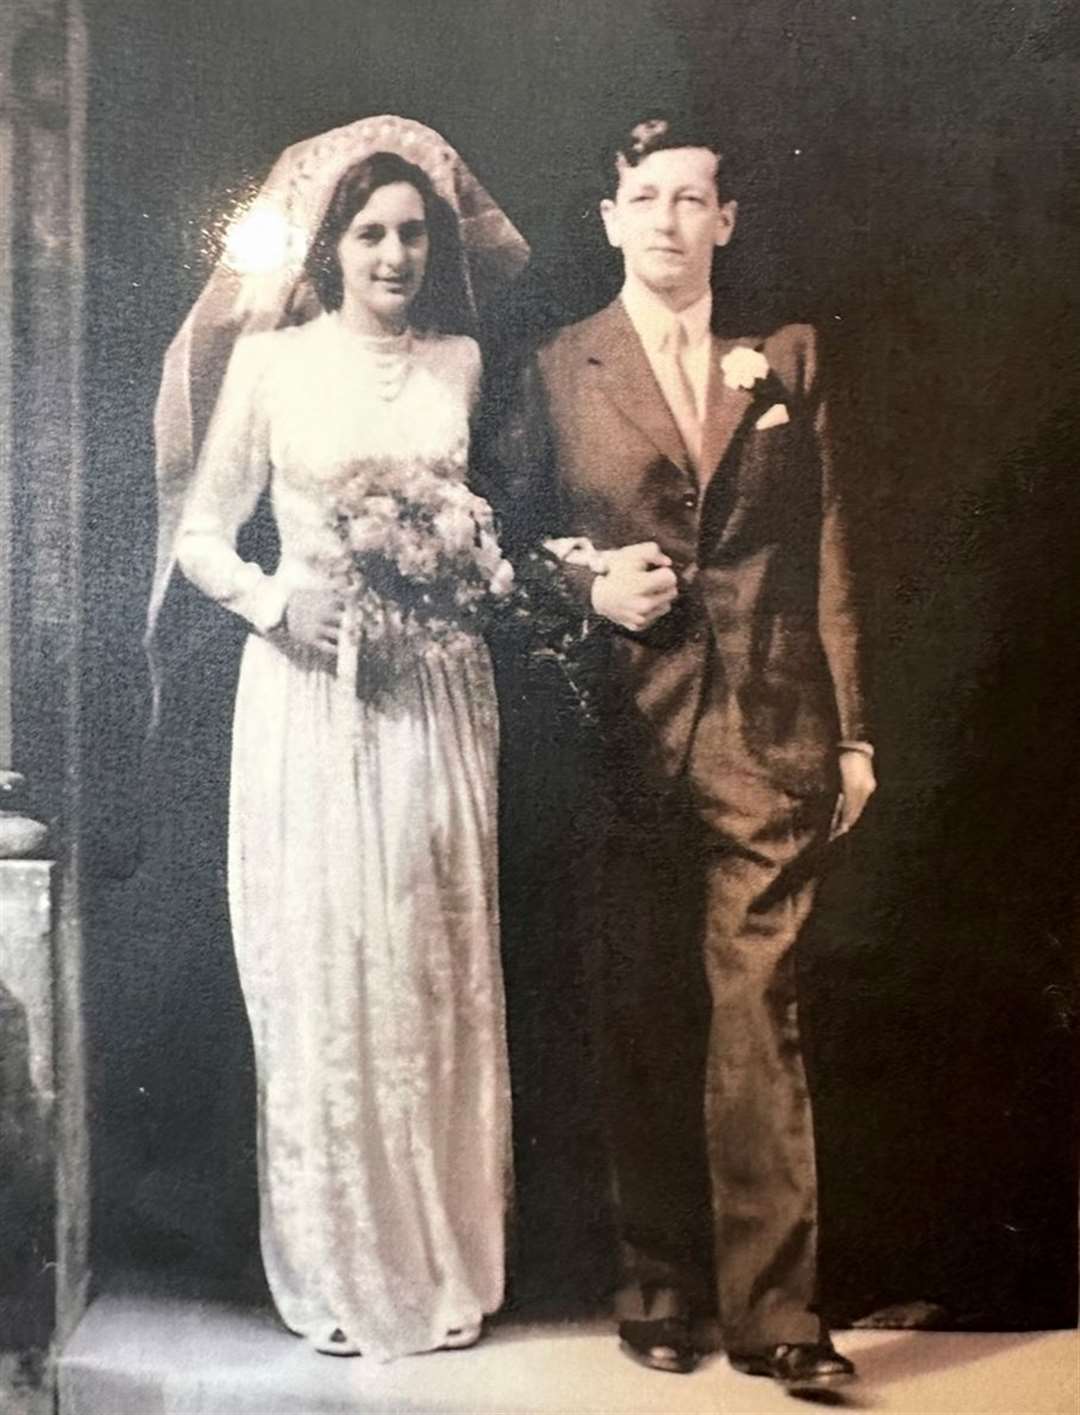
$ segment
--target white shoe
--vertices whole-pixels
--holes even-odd
[[[457,1328],[452,1328],[447,1331],[445,1339],[440,1349],[449,1350],[465,1349],[474,1346],[480,1339],[482,1332],[482,1322],[476,1322]]]
[[[361,1349],[358,1344],[350,1340],[340,1328],[335,1328],[324,1337],[312,1340],[314,1347],[319,1353],[337,1356],[361,1356]]]

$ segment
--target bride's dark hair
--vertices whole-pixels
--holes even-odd
[[[428,264],[424,282],[409,310],[409,320],[414,327],[446,333],[472,333],[472,322],[463,273],[464,266],[456,214],[446,201],[439,197],[425,171],[392,152],[376,152],[355,163],[340,177],[304,265],[324,310],[338,310],[343,300],[342,274],[337,252],[338,243],[352,221],[379,187],[405,182],[414,187],[423,202],[429,239]]]

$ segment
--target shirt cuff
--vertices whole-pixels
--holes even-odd
[[[861,740],[842,740],[839,744],[838,748],[841,752],[850,751],[858,752],[872,759],[876,753],[874,747],[870,742]]]

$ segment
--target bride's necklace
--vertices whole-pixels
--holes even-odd
[[[366,334],[349,329],[338,315],[336,320],[338,327],[358,349],[366,355],[364,375],[371,383],[377,396],[384,402],[392,402],[400,396],[412,370],[414,362],[414,342],[412,330],[407,328],[400,334]]]
[[[372,356],[374,389],[378,397],[385,402],[391,402],[399,397],[410,375],[413,365],[413,343],[411,330],[406,330],[401,336],[374,336],[369,346]]]

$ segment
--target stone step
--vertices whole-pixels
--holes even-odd
[[[472,1350],[411,1357],[387,1364],[320,1356],[284,1330],[271,1312],[226,1302],[164,1297],[104,1295],[93,1304],[65,1350],[59,1367],[60,1415],[437,1415],[743,1415],[794,1410],[789,1398],[771,1382],[735,1375],[721,1357],[708,1360],[691,1378],[657,1374],[636,1367],[619,1354],[607,1322],[495,1323],[488,1338]],[[842,1334],[837,1344],[859,1362],[862,1379],[849,1400],[853,1407],[918,1415],[1074,1415],[1080,1407],[1080,1350],[1075,1332],[1014,1335],[863,1331]]]

